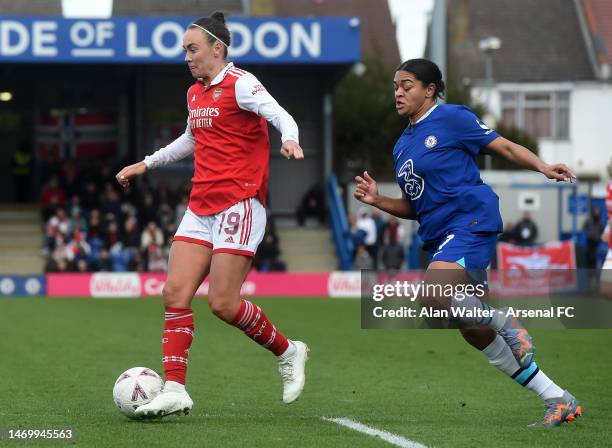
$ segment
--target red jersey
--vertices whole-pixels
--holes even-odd
[[[187,98],[189,114],[185,133],[165,147],[146,157],[143,161],[149,169],[177,161],[195,152],[195,167],[189,207],[196,215],[209,215],[217,213],[244,199],[256,197],[265,205],[269,172],[269,141],[266,120],[272,123],[282,134],[282,142],[289,140],[298,141],[298,128],[294,120],[276,101],[253,75],[229,63],[207,86],[199,80],[188,89]]]
[[[243,199],[255,197],[265,206],[269,173],[269,141],[267,124],[265,119],[252,112],[239,107],[236,97],[236,81],[247,73],[234,67],[226,70],[220,82],[206,86],[198,80],[188,91],[188,106],[191,131],[195,139],[195,167],[189,207],[196,215],[211,215],[226,209]]]

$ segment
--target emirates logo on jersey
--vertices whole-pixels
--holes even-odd
[[[199,128],[213,128],[213,119],[220,116],[220,109],[217,107],[204,107],[190,110],[189,116],[192,129]]]
[[[212,97],[214,101],[216,101],[221,97],[222,93],[223,93],[222,88],[216,88],[213,93]]]

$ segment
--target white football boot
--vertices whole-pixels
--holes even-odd
[[[140,406],[135,410],[135,414],[142,418],[157,418],[179,413],[188,414],[193,406],[193,402],[183,386],[172,381],[166,382],[162,391],[148,404]]]
[[[283,382],[283,403],[291,403],[297,400],[304,388],[305,382],[305,365],[308,358],[309,349],[306,344],[300,341],[291,341],[294,345],[296,349],[294,354],[286,359],[279,357],[278,368],[280,374]]]

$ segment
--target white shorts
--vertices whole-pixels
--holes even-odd
[[[228,253],[253,257],[264,236],[266,224],[266,210],[256,197],[240,201],[223,211],[213,215],[196,215],[188,207],[173,239],[175,241],[183,241],[203,245],[213,249],[213,253]]]

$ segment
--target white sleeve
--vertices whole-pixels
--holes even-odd
[[[155,152],[151,155],[145,157],[144,162],[148,169],[152,169],[172,163],[182,159],[190,155],[194,152],[195,142],[194,138],[191,132],[191,127],[189,119],[187,119],[187,125],[184,133],[171,143]]]
[[[264,118],[274,126],[281,134],[281,140],[283,143],[288,140],[292,140],[299,144],[299,133],[297,124],[291,115],[283,108],[278,103],[268,92],[254,75],[247,73],[238,78],[235,85],[236,100],[240,108],[254,113]]]

